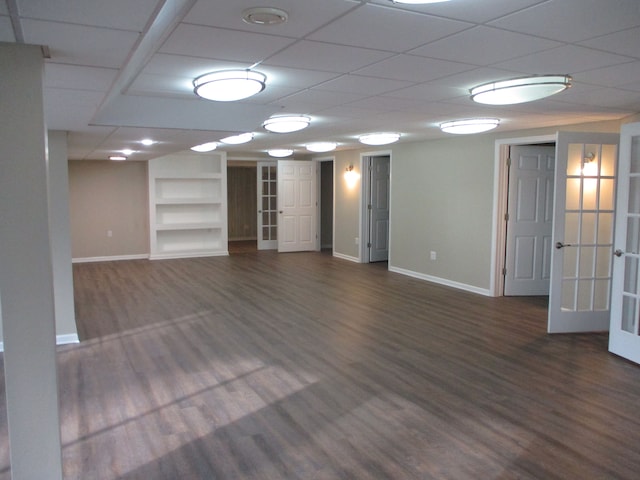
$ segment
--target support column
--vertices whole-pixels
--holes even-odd
[[[40,47],[0,43],[0,65],[4,66],[0,79],[0,297],[4,342],[5,382],[12,476],[14,480],[41,479],[62,480],[62,463],[59,418],[55,340],[54,296],[48,208],[46,143],[42,89],[43,59]]]

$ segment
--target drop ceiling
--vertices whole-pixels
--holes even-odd
[[[428,5],[400,5],[387,0],[108,0],[3,0],[0,4],[0,41],[44,45],[51,56],[45,60],[44,97],[47,128],[69,131],[69,158],[98,160],[125,148],[134,150],[131,160],[145,160],[246,131],[256,132],[252,143],[221,148],[235,157],[264,157],[268,148],[293,148],[298,156],[306,154],[304,144],[317,141],[336,141],[341,149],[359,148],[358,135],[378,131],[401,131],[401,143],[448,137],[437,128],[441,122],[480,116],[500,117],[500,131],[619,119],[640,112],[640,0],[458,0]],[[504,107],[474,104],[467,93],[473,85],[528,74],[570,74],[574,81],[571,89],[543,101]],[[251,67],[267,74],[267,89],[252,98],[230,104],[198,99],[193,93],[192,79],[211,70]],[[308,114],[313,120],[309,129],[290,134],[267,133],[260,125],[271,115],[284,113]],[[289,13],[288,22],[278,25],[250,25],[241,20],[244,9],[257,6],[277,7]],[[138,143],[147,136],[158,142],[147,148]]]

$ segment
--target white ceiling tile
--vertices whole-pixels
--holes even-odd
[[[521,75],[521,72],[511,71],[505,69],[489,68],[478,68],[471,70],[462,72],[428,82],[431,86],[444,86],[463,89],[468,93],[472,87],[496,80],[514,77]]]
[[[230,69],[246,68],[246,62],[237,62],[225,60],[217,60],[190,56],[158,53],[156,53],[140,72],[141,74],[156,75],[164,75],[179,76],[192,79],[210,71]]]
[[[150,16],[154,12],[159,0],[119,0],[99,1],[73,0],[17,0],[19,12],[22,16],[33,19],[51,20],[61,22],[82,25],[105,27],[139,32],[143,30]]]
[[[119,70],[112,68],[103,68],[61,64],[47,62],[45,64],[44,83],[45,87],[65,89],[70,89],[87,90],[104,92],[108,91]]]
[[[130,84],[125,93],[131,95],[163,95],[175,97],[183,97],[185,98],[194,96],[192,79],[188,77],[166,75],[159,75],[143,73],[137,76],[135,80]]]
[[[183,20],[187,23],[247,31],[251,32],[300,38],[310,33],[351,9],[355,6],[343,0],[327,0],[306,2],[298,0],[270,0],[267,6],[281,9],[287,12],[289,17],[288,21],[284,24],[269,26],[247,24],[242,19],[242,13],[245,9],[257,6],[255,0],[214,1],[209,0],[199,0]]]
[[[316,108],[321,107],[325,108],[342,104],[349,103],[367,96],[366,93],[345,92],[329,91],[325,91],[317,89],[307,89],[283,99],[288,102],[291,101],[296,102],[298,101],[312,105]]]
[[[557,42],[489,27],[479,26],[429,44],[411,51],[411,54],[435,58],[444,59],[477,65],[488,65],[540,51],[560,46],[561,44]]]
[[[350,73],[360,68],[388,57],[389,53],[376,50],[311,41],[300,41],[266,60],[265,65],[271,65],[341,73]]]
[[[395,99],[408,99],[425,100],[430,102],[446,100],[463,96],[468,97],[469,93],[467,89],[443,84],[424,83],[398,90],[386,95]]]
[[[103,92],[52,88],[44,88],[44,116],[48,129],[71,131],[82,128],[91,123],[92,116],[101,102],[104,96]]]
[[[494,65],[495,67],[535,74],[571,74],[597,68],[615,65],[629,62],[630,58],[609,53],[597,51],[574,45],[565,46],[530,55],[523,56],[517,59],[499,63]]]
[[[119,68],[126,60],[138,37],[135,32],[120,31],[101,28],[33,20],[23,20],[22,24],[26,43],[50,46],[51,61],[55,63],[63,63],[111,68]]]
[[[470,65],[436,59],[432,59],[413,55],[396,55],[392,57],[356,71],[357,74],[391,79],[418,82],[424,82],[467,70],[474,68]]]
[[[571,96],[564,96],[558,99],[564,102],[604,107],[609,107],[616,108],[633,113],[640,111],[640,94],[636,91],[630,91],[613,88],[603,87],[586,91],[580,94],[575,94]]]
[[[15,42],[15,38],[10,18],[6,16],[0,16],[0,41],[5,42]]]
[[[253,33],[236,31],[204,26],[181,24],[175,30],[161,48],[159,52],[179,55],[183,55],[214,59],[227,60],[238,62],[246,62],[249,68],[254,62],[259,62],[282,49],[294,41],[290,38],[271,36]]]
[[[419,5],[399,4],[393,6],[400,9],[422,12],[449,18],[463,20],[478,23],[483,23],[542,2],[547,0],[485,0],[481,1],[475,0],[456,0],[456,1],[440,3]],[[373,0],[373,4],[389,5],[391,0]]]
[[[338,19],[309,36],[310,39],[367,48],[371,48],[395,52],[404,52],[423,44],[469,28],[472,25],[465,22],[455,21],[407,11],[374,5],[366,5]],[[400,34],[400,32],[412,32],[409,34]]]
[[[260,65],[255,68],[263,73],[267,76],[267,89],[271,86],[299,88],[299,89],[308,88],[318,85],[331,79],[336,78],[339,74],[332,72],[328,72],[316,70],[297,69],[268,65]]]
[[[640,59],[640,27],[637,27],[592,39],[581,42],[581,45],[601,50],[603,50]]]
[[[369,95],[377,95],[407,87],[414,82],[376,78],[357,75],[344,75],[337,78],[321,84],[314,88],[320,90],[324,90],[338,92],[345,92],[360,93],[365,92]]]
[[[521,33],[527,33],[565,42],[577,42],[640,25],[640,3],[636,0],[551,0],[494,21],[489,24]]]
[[[617,65],[585,71],[574,75],[574,80],[576,81],[612,87],[624,85],[630,83],[628,79],[640,79],[640,61]]]

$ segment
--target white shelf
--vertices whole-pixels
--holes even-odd
[[[222,225],[219,223],[172,223],[168,224],[167,223],[163,224],[156,224],[156,231],[179,230],[202,230],[221,229]]]
[[[149,161],[150,249],[150,259],[224,255],[228,255],[226,187],[226,157],[224,152],[215,152],[211,154],[184,154],[172,155]]]
[[[187,205],[210,204],[220,204],[221,202],[220,197],[187,197],[183,198],[155,198],[155,205]]]

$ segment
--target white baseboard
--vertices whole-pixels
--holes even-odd
[[[91,257],[87,257],[73,258],[71,263],[80,263],[99,262],[112,261],[127,260],[146,259],[150,258],[148,254],[135,254],[133,255],[107,256]]]
[[[56,345],[60,345],[71,344],[79,343],[79,338],[77,334],[67,334],[63,335],[56,335]],[[4,352],[4,342],[0,342],[0,352]]]
[[[415,278],[450,287],[486,296],[493,296],[489,289],[484,289],[474,286],[453,281],[413,271],[391,266],[389,266],[389,271],[409,276]]]
[[[333,254],[334,257],[350,261],[357,263],[361,263],[359,258],[339,253],[334,251]]]

